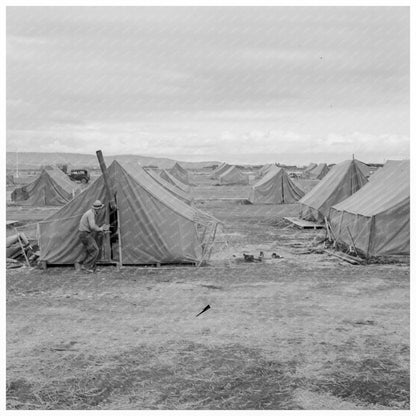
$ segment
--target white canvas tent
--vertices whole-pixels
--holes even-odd
[[[248,185],[249,183],[249,178],[247,174],[242,173],[240,169],[236,166],[232,166],[227,170],[219,176],[219,183],[222,185]]]
[[[297,187],[289,177],[285,170],[274,165],[275,166],[270,167],[266,175],[255,184],[252,187],[249,197],[249,201],[254,204],[272,204],[295,203],[304,195],[303,191]]]
[[[316,163],[311,163],[306,167],[305,172],[309,172],[318,166],[317,165]]]
[[[180,164],[176,162],[174,166],[170,169],[169,168],[169,173],[179,180],[181,182],[184,184],[189,185],[189,176],[188,171],[183,168]]]
[[[410,160],[402,161],[388,161],[383,168],[378,171],[376,176],[356,193],[331,208],[329,214],[329,220],[336,239],[348,245],[353,245],[367,257],[410,254]]]
[[[219,176],[231,167],[232,166],[224,162],[223,161],[213,173],[212,172],[211,178],[214,179],[218,178]]]
[[[47,168],[43,169],[39,176],[29,184],[14,190],[11,195],[11,200],[23,205],[42,206],[55,206],[64,205],[82,190],[81,189],[80,185],[70,179],[63,171],[56,167],[47,166]]]
[[[309,174],[311,178],[316,179],[323,179],[325,176],[329,171],[329,169],[326,163],[321,163],[314,168],[309,171]]]
[[[160,175],[160,177],[164,180],[168,182],[182,191],[186,193],[190,193],[190,186],[186,184],[173,175],[167,171],[165,170],[161,170]]]
[[[347,160],[334,166],[326,176],[308,193],[299,201],[301,208],[300,217],[306,220],[319,221],[323,221],[324,217],[328,216],[330,207],[346,199],[367,183],[367,179],[363,174],[357,163],[357,160]]]
[[[107,170],[112,192],[116,192],[123,264],[144,264],[197,263],[202,260],[206,247],[206,238],[212,233],[213,227],[218,221],[209,215],[184,203],[162,187],[145,172],[129,165],[121,165],[115,160]],[[78,226],[81,216],[90,208],[96,199],[102,200],[107,208],[109,203],[102,175],[84,191],[54,214],[39,223],[40,260],[50,264],[74,264],[78,259],[83,249],[77,234]],[[105,219],[97,222],[100,226]],[[114,250],[116,256],[119,250]]]
[[[191,205],[193,201],[192,197],[189,193],[167,181],[160,176],[159,173],[152,169],[145,169],[146,172],[157,182],[167,190],[173,195],[183,201],[189,205]]]

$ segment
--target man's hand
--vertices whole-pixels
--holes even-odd
[[[101,228],[102,228],[102,231],[108,231],[110,227],[108,224],[104,224]]]

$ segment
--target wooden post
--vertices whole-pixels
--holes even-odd
[[[107,170],[103,156],[102,151],[98,150],[96,153],[100,166],[103,176],[106,192],[107,197],[109,205],[109,209],[106,210],[106,223],[110,226],[110,210],[116,209],[116,205],[114,199],[109,180]],[[110,233],[104,233],[103,238],[103,243],[104,253],[105,257],[108,257],[108,254],[111,256],[111,250]],[[102,254],[101,258],[106,261],[111,260],[111,258],[104,259]],[[106,252],[105,247],[109,247],[110,249],[108,253]]]
[[[96,153],[100,166],[103,176],[107,196],[110,206],[111,209],[115,209],[115,204],[111,190],[109,182],[108,175],[105,163],[102,152],[101,150],[97,150]]]

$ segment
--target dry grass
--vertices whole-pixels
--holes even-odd
[[[68,357],[67,364],[78,377],[68,377],[63,374],[58,378],[56,367],[51,372],[55,382],[42,385],[29,383],[22,379],[8,383],[7,392],[9,403],[20,409],[75,409],[108,408],[114,399],[123,402],[122,408],[169,409],[256,409],[297,408],[296,404],[292,402],[292,391],[297,385],[294,377],[295,363],[283,364],[265,360],[255,351],[236,345],[228,345],[224,347],[211,347],[195,343],[183,342],[166,344],[155,349],[140,346],[116,356],[107,358],[109,365],[94,372],[91,360],[96,366],[96,357],[76,356]]]

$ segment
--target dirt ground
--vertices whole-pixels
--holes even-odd
[[[257,206],[222,200],[197,202],[197,206],[211,213],[223,222],[208,266],[199,268],[188,267],[144,268],[126,267],[119,271],[112,267],[102,267],[96,274],[86,275],[71,268],[50,268],[46,271],[24,268],[7,271],[7,409],[380,409],[409,409],[409,265],[399,264],[353,266],[325,253],[319,254],[309,250],[325,235],[323,230],[298,230],[281,219],[285,216],[296,216],[299,205]],[[265,259],[258,263],[243,262],[243,253],[258,255],[260,251],[264,251]],[[19,210],[9,206],[6,219],[14,219]],[[21,218],[30,222],[31,211],[20,210]],[[39,219],[40,213],[34,208],[33,219]],[[195,317],[208,304],[210,309]],[[240,190],[230,187],[237,196]],[[281,258],[271,259],[274,252]]]

